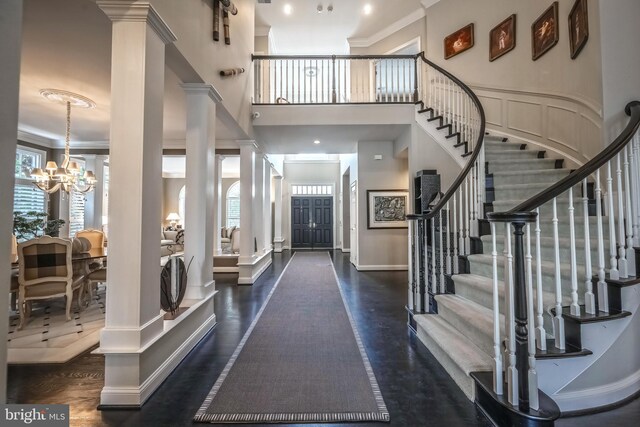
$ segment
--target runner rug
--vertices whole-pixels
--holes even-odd
[[[214,423],[277,423],[310,422],[389,421],[389,415],[353,320],[346,304],[330,257],[327,252],[296,252],[288,264],[273,289],[195,417],[195,421]]]

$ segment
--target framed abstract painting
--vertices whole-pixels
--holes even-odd
[[[403,228],[409,227],[406,220],[409,192],[404,190],[367,190],[367,229]]]

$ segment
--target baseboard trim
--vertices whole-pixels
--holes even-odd
[[[262,254],[250,263],[238,263],[239,271],[238,285],[252,285],[264,272],[272,263],[272,256],[271,258],[272,250]],[[250,269],[250,272],[246,271]]]
[[[408,265],[356,265],[356,269],[359,271],[408,271]]]
[[[349,253],[351,252],[350,249],[351,248],[343,248],[340,250],[344,253]]]
[[[214,273],[238,273],[239,271],[239,267],[214,267],[213,270]]]

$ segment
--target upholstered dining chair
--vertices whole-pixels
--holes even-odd
[[[87,287],[90,297],[90,301],[93,301],[94,297],[93,289],[95,284],[96,285],[99,283],[105,283],[107,280],[107,268],[103,267],[93,271],[86,276]]]
[[[105,235],[103,231],[92,229],[85,229],[77,232],[75,236],[77,238],[81,237],[87,239],[90,243],[92,248],[103,248],[105,241]],[[89,266],[90,270],[94,270],[103,267],[103,263],[102,260],[91,263]]]
[[[18,288],[19,288],[18,279],[18,268],[12,268],[11,273],[10,291],[11,301],[11,309],[15,311],[17,307],[16,304]],[[15,262],[17,258],[17,243],[16,236],[12,234],[11,257],[11,263]]]
[[[17,329],[22,329],[31,311],[31,301],[64,296],[66,300],[66,320],[71,320],[71,307],[74,292],[78,291],[78,302],[82,297],[84,277],[80,276],[74,276],[72,265],[72,242],[69,240],[45,236],[18,244],[18,260],[19,264],[18,277],[19,288],[18,293],[18,305],[20,312],[20,323]]]

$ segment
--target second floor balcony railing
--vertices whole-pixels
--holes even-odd
[[[419,90],[419,75],[417,65],[417,55],[384,55],[378,56],[358,55],[305,56],[253,55],[254,71],[254,104],[342,104],[365,103],[413,103],[417,101]]]

